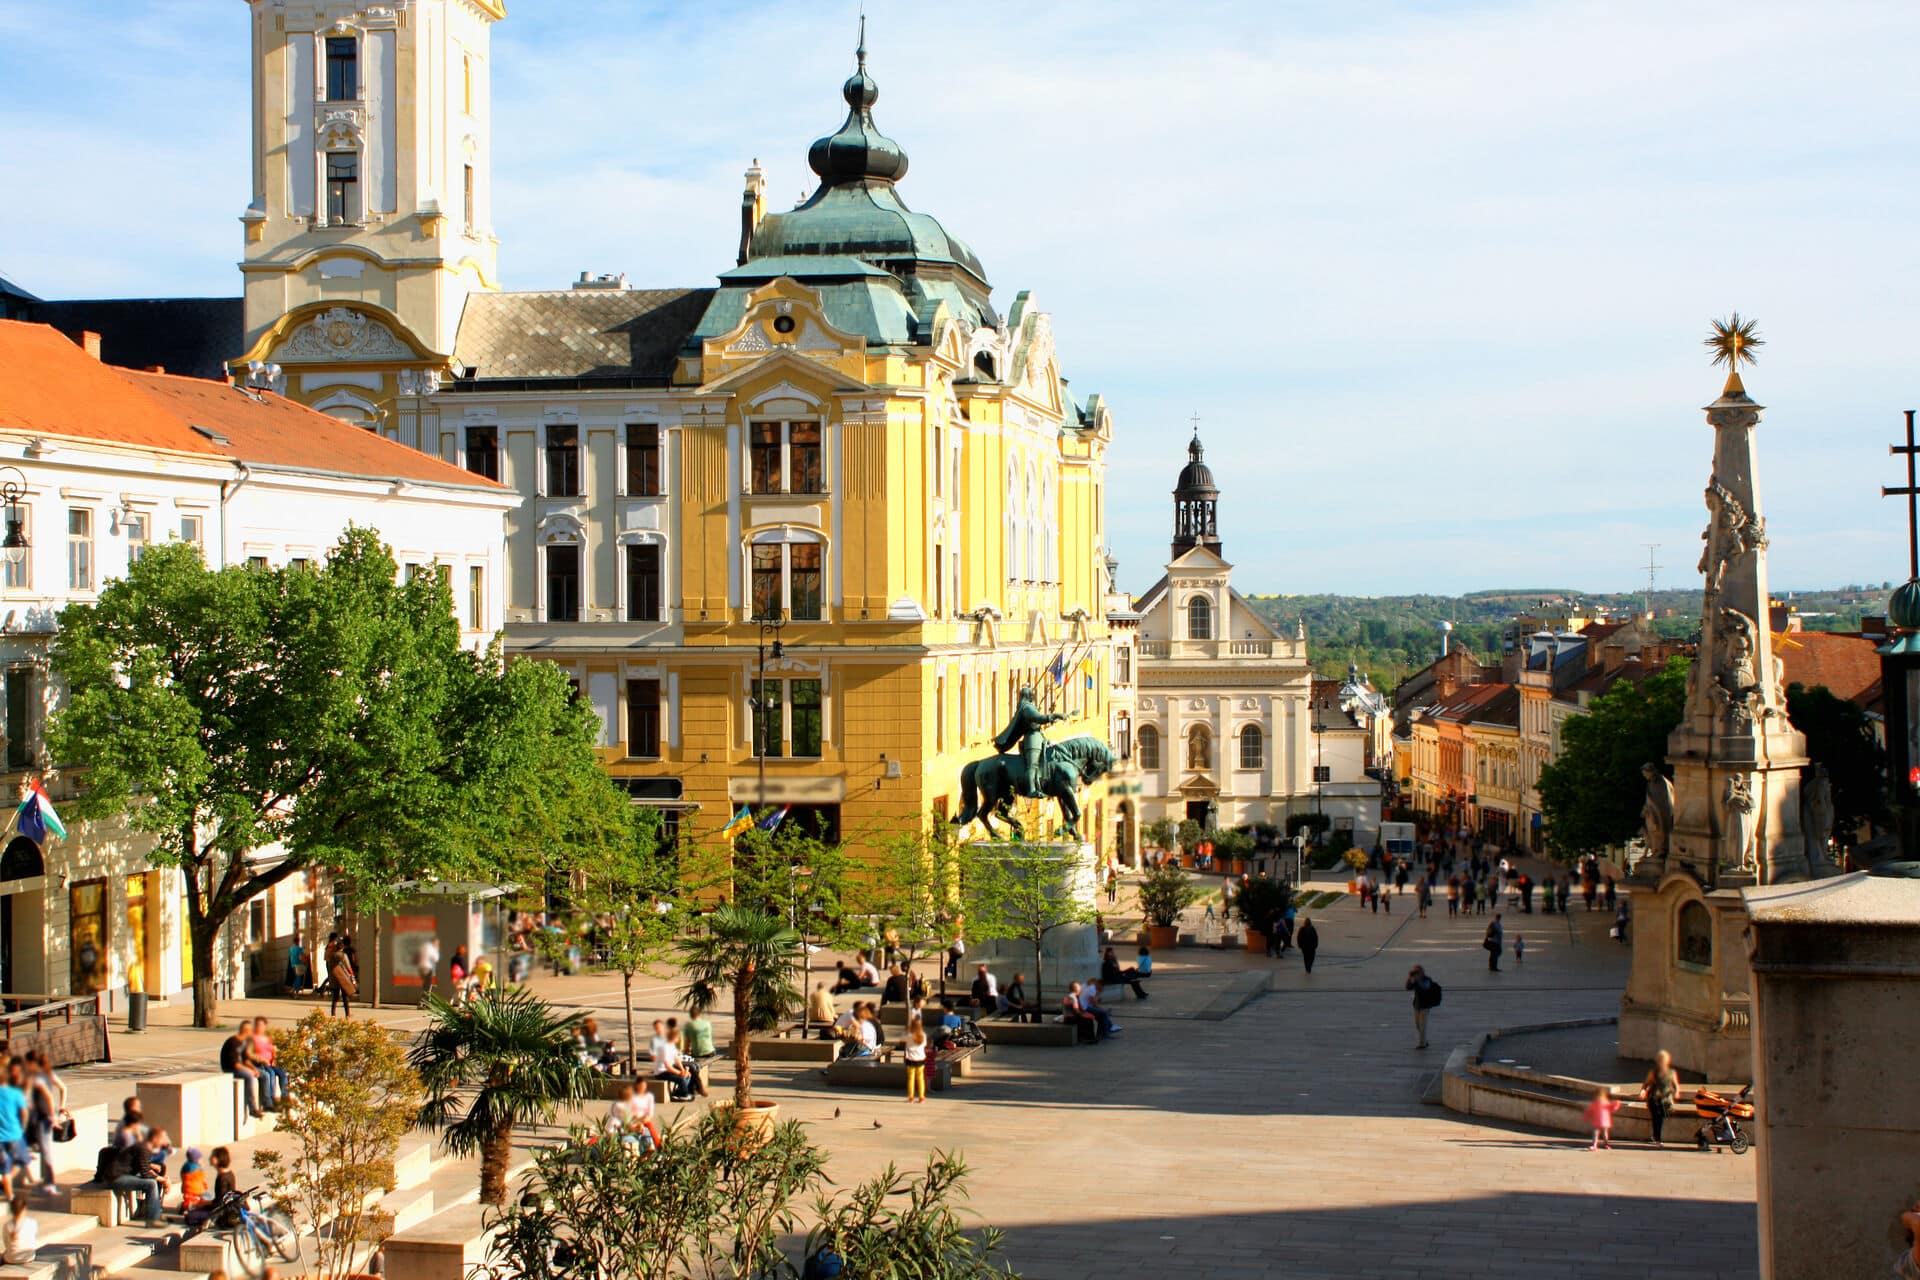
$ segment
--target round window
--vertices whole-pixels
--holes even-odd
[[[795,327],[795,320],[790,316],[782,315],[774,318],[773,325],[776,332],[783,334],[791,333]]]

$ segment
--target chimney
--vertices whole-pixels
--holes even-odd
[[[745,174],[741,205],[741,235],[736,265],[743,265],[748,261],[752,239],[764,215],[766,186],[763,174],[756,157]]]
[[[97,361],[101,359],[101,335],[94,331],[83,331],[80,336],[80,344],[86,353]]]

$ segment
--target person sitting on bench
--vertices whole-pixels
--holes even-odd
[[[1109,1038],[1121,1030],[1112,1020],[1110,1011],[1100,1003],[1101,990],[1097,981],[1091,980],[1084,984],[1075,984],[1073,989],[1077,995],[1081,1009],[1095,1018],[1102,1039]]]
[[[1016,973],[1008,986],[999,996],[1000,1012],[1017,1020],[1037,1020],[1041,1011],[1039,1006],[1029,1001],[1024,988],[1024,974]]]
[[[832,994],[824,983],[816,983],[808,1003],[808,1021],[819,1025],[818,1034],[821,1039],[832,1039],[832,1028],[839,1016]]]
[[[1114,948],[1107,947],[1102,962],[1100,982],[1110,988],[1117,985],[1125,985],[1130,987],[1136,999],[1147,999],[1148,995],[1140,984],[1142,976],[1138,969],[1121,969]]]
[[[897,963],[892,966],[884,984],[880,1004],[885,1005],[898,1003],[906,1004],[910,997],[910,981],[901,966]]]
[[[667,1081],[670,1097],[677,1101],[687,1101],[701,1091],[697,1075],[685,1061],[673,1040],[667,1033],[664,1019],[653,1022],[653,1036],[649,1045],[654,1078]]]
[[[1079,984],[1075,983],[1061,1000],[1059,1021],[1074,1026],[1078,1037],[1096,1043],[1100,1037],[1099,1025],[1093,1015],[1082,1010],[1079,999]]]
[[[977,1012],[983,1015],[991,1011],[997,1011],[1000,1007],[1000,1000],[997,982],[985,963],[977,965],[976,975],[971,985],[971,1002]]]

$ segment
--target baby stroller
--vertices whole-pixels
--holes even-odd
[[[1751,1134],[1739,1121],[1752,1122],[1756,1111],[1750,1100],[1752,1087],[1749,1083],[1732,1099],[1706,1089],[1699,1090],[1694,1097],[1694,1106],[1702,1121],[1695,1135],[1696,1144],[1702,1152],[1721,1145],[1730,1147],[1735,1154],[1744,1154],[1752,1142]]]

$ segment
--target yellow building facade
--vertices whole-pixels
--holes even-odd
[[[415,206],[410,220],[369,207],[366,227],[337,226],[300,205],[249,227],[249,359],[277,364],[289,393],[509,486],[523,498],[507,521],[503,610],[508,651],[561,664],[596,711],[607,769],[640,803],[658,805],[695,838],[713,836],[743,806],[821,822],[858,847],[960,805],[960,768],[987,753],[1023,685],[1065,718],[1050,734],[1112,736],[1103,485],[1112,420],[1098,397],[1075,400],[1059,368],[1050,319],[1025,292],[1002,314],[974,251],[899,196],[908,158],[876,128],[864,47],[844,88],[845,122],[808,151],[819,187],[796,209],[766,214],[758,166],[746,176],[738,262],[709,287],[640,289],[606,276],[543,292],[496,292],[482,194],[465,222]],[[402,64],[409,40],[439,48],[423,73],[484,61],[488,6],[464,6],[460,26],[431,0],[392,12]],[[265,85],[268,143],[287,82],[305,103],[304,54],[277,53],[276,7],[256,4],[256,78]],[[485,141],[439,125],[443,93],[432,110],[397,134],[454,150],[420,169],[416,188],[438,190]],[[323,59],[350,6],[317,4],[302,33]],[[1105,785],[1087,788],[1085,833],[1112,835]],[[488,119],[483,71],[455,114],[479,127]],[[318,267],[350,258],[364,261],[357,292]],[[417,267],[386,236],[413,237]],[[386,121],[372,85],[365,118]],[[402,91],[393,110],[422,109]]]

